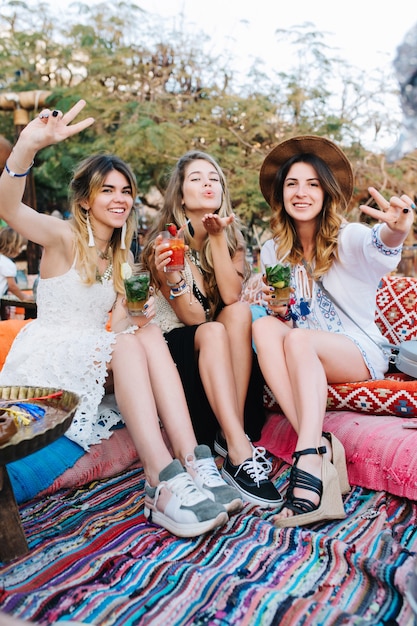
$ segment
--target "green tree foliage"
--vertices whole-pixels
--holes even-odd
[[[325,135],[341,143],[356,157],[361,150],[361,134],[373,127],[376,136],[394,123],[381,106],[388,92],[395,91],[393,78],[369,77],[365,86],[364,78],[340,60],[325,43],[325,34],[317,32],[311,23],[286,31],[277,30],[277,40],[290,43],[294,52],[292,68],[286,71],[267,72],[260,62],[255,62],[243,85],[238,84],[230,67],[221,57],[215,58],[207,52],[208,39],[203,33],[188,34],[185,27],[172,27],[161,18],[148,14],[134,4],[122,2],[90,6],[82,3],[71,4],[65,14],[65,21],[54,18],[50,5],[41,2],[35,11],[20,0],[9,0],[4,6],[0,20],[0,94],[33,90],[50,91],[49,106],[65,110],[80,97],[88,101],[87,113],[97,118],[95,125],[71,141],[40,152],[34,172],[39,208],[64,203],[68,181],[75,163],[94,151],[115,152],[131,164],[138,178],[141,200],[146,203],[146,194],[155,187],[162,192],[171,167],[182,153],[193,148],[208,151],[218,159],[228,177],[236,212],[247,226],[252,238],[268,225],[268,207],[259,191],[258,172],[264,156],[275,143],[289,136],[306,133]],[[0,133],[13,140],[14,131],[11,111],[0,111]]]

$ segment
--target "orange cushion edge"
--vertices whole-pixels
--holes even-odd
[[[25,325],[33,320],[29,319],[25,320],[17,319],[13,319],[9,320],[4,320],[0,322],[0,369],[2,368],[8,353],[13,342],[16,336],[19,332]]]

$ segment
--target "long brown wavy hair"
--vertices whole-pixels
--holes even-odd
[[[221,205],[217,212],[221,218],[230,216],[233,212],[225,175],[219,165],[213,157],[207,153],[199,151],[189,151],[178,160],[173,170],[166,189],[163,206],[158,215],[152,227],[147,234],[142,256],[143,263],[150,270],[152,277],[152,282],[160,288],[159,276],[155,266],[153,243],[158,233],[166,229],[165,225],[172,222],[179,228],[187,223],[183,204],[183,187],[186,167],[195,160],[204,160],[210,163],[218,173],[222,189],[222,200]],[[221,305],[221,299],[215,276],[211,249],[209,237],[206,237],[200,252],[200,261],[203,272],[204,282],[212,313]],[[236,252],[245,248],[245,242],[236,219],[224,230],[230,255],[232,259]],[[191,239],[188,226],[185,227],[185,242],[188,246]],[[243,277],[246,281],[250,274],[249,264],[245,261],[245,273]]]
[[[96,280],[96,249],[88,247],[87,218],[88,211],[81,206],[87,201],[92,203],[102,187],[105,179],[111,170],[115,170],[124,175],[131,187],[133,200],[137,193],[137,186],[136,179],[129,165],[115,155],[93,155],[81,162],[75,171],[69,187],[69,195],[72,217],[71,221],[75,236],[75,244],[78,262],[83,269],[83,278],[86,284],[93,284]],[[113,282],[117,293],[124,293],[124,288],[120,270],[121,264],[127,261],[132,240],[136,227],[136,218],[133,206],[126,223],[126,235],[125,239],[126,249],[121,249],[121,228],[114,229],[110,242],[113,260]]]
[[[280,258],[285,257],[288,262],[295,265],[301,263],[303,258],[303,250],[296,230],[294,221],[284,208],[283,195],[284,182],[292,165],[301,162],[311,165],[314,169],[324,191],[324,198],[322,210],[317,217],[314,260],[313,265],[314,269],[313,274],[314,278],[319,278],[327,272],[338,257],[338,235],[343,219],[342,212],[347,208],[345,199],[338,183],[328,166],[321,158],[314,154],[298,154],[290,158],[278,171],[274,182],[271,206],[273,213],[270,224],[274,240],[279,247]]]

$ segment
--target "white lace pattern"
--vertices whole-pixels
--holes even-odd
[[[73,266],[69,271],[60,276],[39,280],[37,295],[38,318],[23,327],[13,344],[0,375],[0,385],[39,386],[63,388],[76,393],[81,397],[80,405],[66,436],[87,450],[89,446],[111,437],[111,430],[120,420],[120,415],[115,411],[99,412],[98,408],[104,395],[104,385],[107,373],[106,364],[111,360],[112,348],[116,334],[105,329],[108,315],[116,298],[112,280],[105,280],[90,286],[84,284]]]

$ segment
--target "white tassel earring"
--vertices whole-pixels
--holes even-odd
[[[86,220],[86,224],[88,236],[88,247],[95,247],[94,235],[93,234],[89,217],[89,213],[87,210]]]
[[[127,226],[125,221],[122,227],[121,232],[121,243],[120,248],[123,250],[127,249],[126,248],[126,240],[125,242]]]

